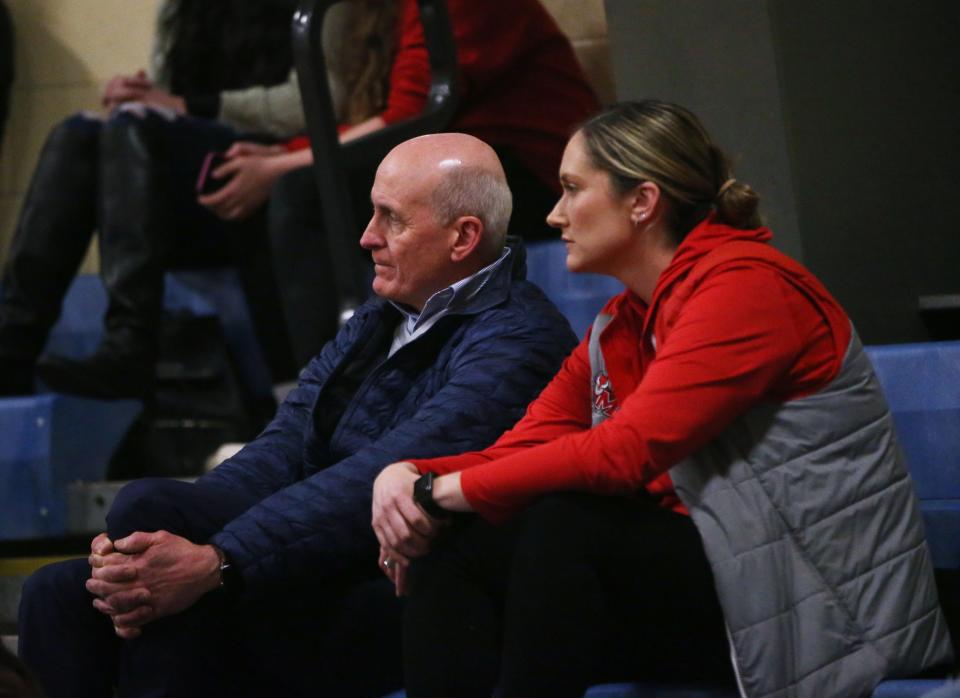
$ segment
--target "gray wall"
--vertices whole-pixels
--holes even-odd
[[[606,0],[619,99],[657,97],[679,102],[696,111],[726,151],[743,158],[736,173],[762,193],[764,211],[781,249],[800,259],[820,277],[849,312],[866,343],[925,340],[929,335],[917,311],[917,295],[960,293],[960,231],[954,212],[960,174],[960,4],[950,0],[924,0],[909,3],[867,0]]]

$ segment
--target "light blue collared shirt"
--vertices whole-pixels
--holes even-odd
[[[471,275],[435,293],[429,297],[419,314],[413,312],[407,307],[391,301],[392,305],[402,313],[403,317],[395,332],[388,356],[392,356],[399,349],[425,333],[442,317],[463,307],[480,292],[493,274],[503,263],[512,251],[509,247],[505,247],[500,257],[494,262]]]

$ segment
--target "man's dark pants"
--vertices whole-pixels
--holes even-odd
[[[115,636],[110,619],[92,607],[93,596],[83,587],[91,572],[87,560],[73,560],[46,566],[28,579],[24,586],[19,618],[20,656],[39,679],[47,697],[111,697],[115,685],[119,697],[189,696],[328,695],[349,696],[380,695],[401,684],[399,661],[399,606],[376,569],[376,557],[358,562],[358,574],[350,579],[304,583],[280,582],[268,597],[248,602],[232,602],[220,592],[211,592],[185,612],[146,625],[140,638],[126,642]],[[167,530],[201,544],[258,501],[251,495],[213,486],[146,478],[122,489],[108,516],[108,534],[114,541],[135,531]]]

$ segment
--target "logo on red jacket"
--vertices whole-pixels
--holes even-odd
[[[594,379],[593,394],[593,412],[599,414],[605,418],[609,417],[616,409],[616,401],[609,378],[605,373],[601,372],[596,374]]]

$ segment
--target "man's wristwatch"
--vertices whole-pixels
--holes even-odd
[[[240,591],[241,582],[238,570],[231,562],[224,551],[214,544],[213,548],[219,559],[219,572],[220,588],[229,595],[235,595]]]
[[[414,482],[413,495],[414,502],[420,506],[427,514],[436,519],[445,519],[450,517],[451,512],[443,508],[435,501],[433,490],[435,475],[433,472],[427,472]]]

